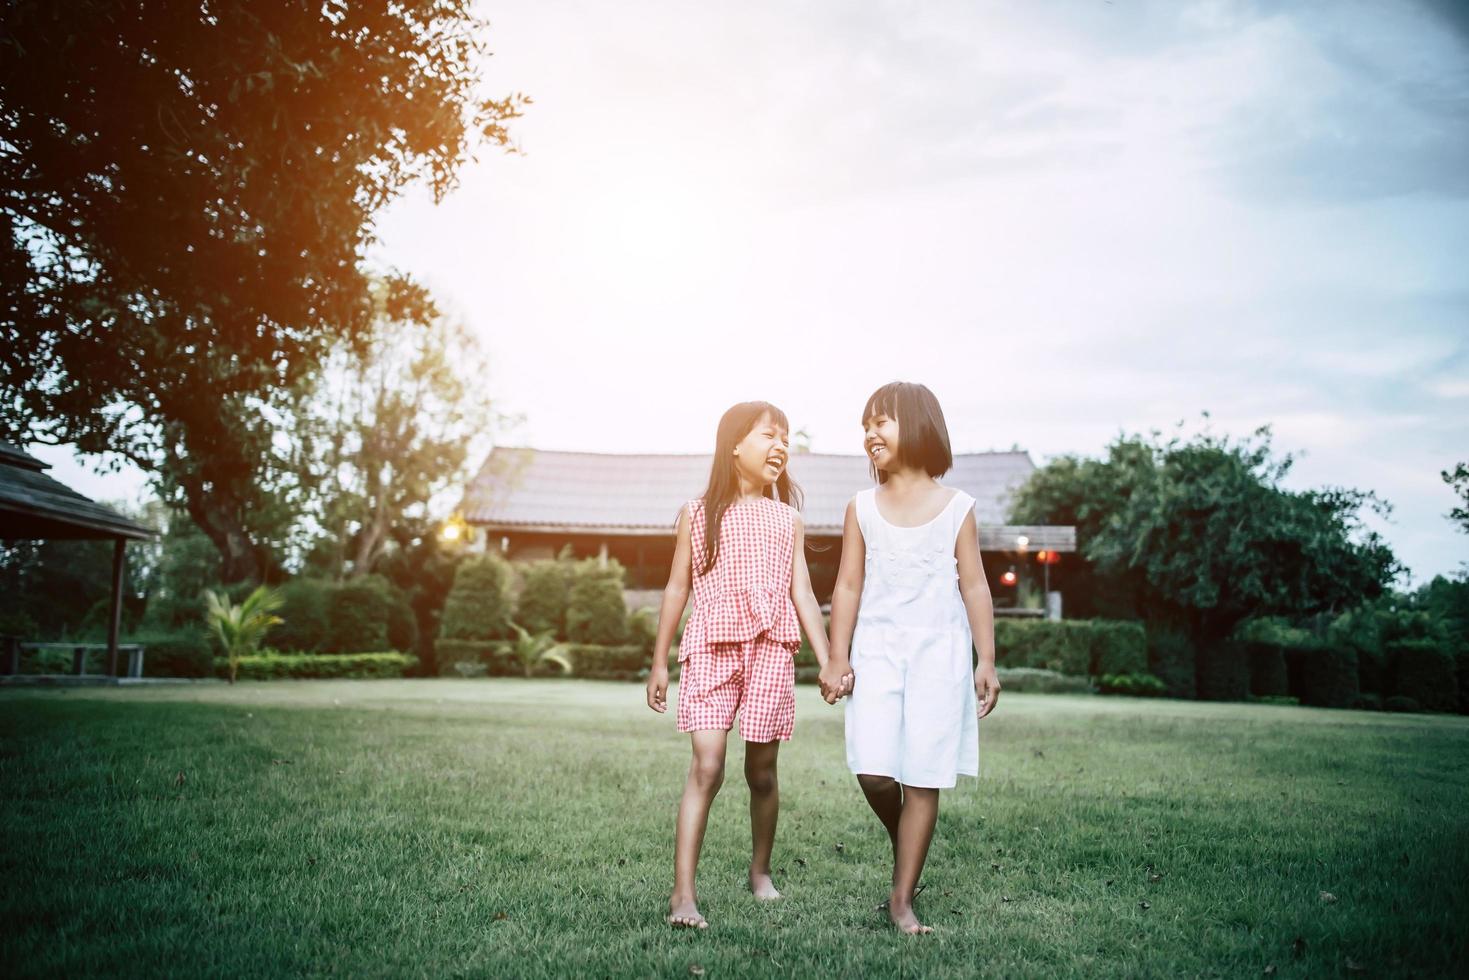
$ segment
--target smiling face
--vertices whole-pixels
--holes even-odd
[[[864,448],[875,469],[887,473],[890,467],[895,467],[898,457],[899,424],[897,419],[879,410],[864,421]]]
[[[736,469],[742,480],[752,486],[763,488],[775,482],[785,469],[789,456],[789,438],[787,430],[768,414],[760,418],[748,433],[736,445],[733,450]]]

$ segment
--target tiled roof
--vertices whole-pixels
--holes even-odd
[[[672,528],[682,502],[701,494],[707,482],[711,455],[611,454],[548,451],[523,448],[495,448],[467,490],[460,509],[469,523],[497,529],[546,530],[633,534],[665,532]],[[803,512],[808,534],[840,534],[845,505],[855,492],[872,485],[867,459],[862,456],[802,453],[791,456],[790,473],[805,493]],[[978,520],[991,532],[1004,524],[1010,495],[1036,469],[1027,452],[994,452],[955,455],[953,469],[941,481],[976,498]],[[1032,546],[1071,550],[1075,538],[1071,528],[1051,528],[1032,532]]]
[[[146,538],[155,534],[151,530],[128,519],[107,506],[97,503],[71,489],[43,472],[49,466],[9,443],[0,442],[0,538],[20,538],[57,536]]]

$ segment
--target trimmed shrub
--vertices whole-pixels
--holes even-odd
[[[1041,668],[1007,666],[997,668],[997,674],[1003,691],[1019,693],[1061,693],[1092,694],[1093,689],[1089,678],[1085,676],[1067,675],[1060,672]]]
[[[443,639],[484,641],[502,639],[509,635],[508,565],[499,555],[488,554],[464,560],[456,570],[453,584],[446,600],[440,623],[440,635]]]
[[[623,570],[620,564],[610,561],[604,566],[596,559],[579,562],[568,595],[566,618],[566,636],[572,643],[614,646],[625,644],[628,638],[628,616],[622,590]]]
[[[1135,673],[1133,674],[1114,674],[1100,675],[1097,679],[1099,693],[1143,697],[1152,697],[1161,696],[1167,693],[1167,688],[1162,680],[1148,673]]]
[[[1197,697],[1202,700],[1229,701],[1244,701],[1249,693],[1249,665],[1244,644],[1231,639],[1210,641],[1198,649],[1196,661]]]
[[[1418,702],[1412,698],[1399,695],[1394,695],[1383,700],[1383,710],[1394,712],[1418,712],[1422,709]]]
[[[1411,699],[1427,711],[1455,711],[1458,707],[1458,681],[1454,656],[1433,641],[1425,639],[1400,639],[1389,646],[1393,695]]]
[[[649,666],[649,651],[640,645],[605,646],[582,644],[568,644],[565,650],[573,666],[573,676],[596,679],[626,680],[637,679]]]
[[[1192,640],[1182,628],[1165,623],[1148,624],[1146,631],[1148,647],[1148,671],[1165,683],[1168,696],[1187,698],[1196,697],[1196,652]]]
[[[531,633],[552,632],[556,637],[564,639],[567,634],[566,615],[574,568],[572,562],[560,560],[542,560],[521,565],[521,589],[516,607],[515,620]]]
[[[1091,664],[1091,633],[1083,622],[1063,621],[1022,621],[999,619],[995,624],[996,666],[1037,668],[1077,676],[1088,676]]]
[[[1308,641],[1295,647],[1300,662],[1300,700],[1302,704],[1313,706],[1347,708],[1355,704],[1360,694],[1358,665],[1356,651],[1349,649],[1339,648],[1322,641]]]
[[[387,649],[389,643],[388,630],[388,610],[390,603],[390,588],[387,581],[375,575],[343,582],[332,591],[328,609],[328,641],[322,649],[332,653],[356,653]]]
[[[629,615],[627,622],[628,630],[627,645],[637,646],[650,655],[656,642],[657,624],[657,613],[649,609],[638,609]],[[809,649],[803,633],[802,648]]]
[[[279,648],[301,652],[316,652],[328,649],[330,628],[329,615],[335,583],[322,579],[299,577],[281,586],[282,605],[277,614],[283,621],[271,629],[270,641]]]
[[[144,646],[143,675],[149,677],[174,677],[197,678],[214,676],[214,648],[208,635],[199,630],[185,630],[171,633],[141,634],[119,641],[125,644],[140,644]],[[119,671],[126,671],[126,654],[119,654]]]
[[[1137,622],[1094,620],[1087,621],[1091,632],[1092,655],[1089,673],[1095,675],[1146,675],[1148,667],[1147,640],[1143,625]]]
[[[1276,643],[1252,641],[1244,643],[1248,663],[1249,693],[1256,697],[1284,696],[1290,692],[1284,649]]]
[[[394,652],[378,652],[337,655],[309,654],[270,654],[240,657],[237,678],[243,680],[254,680],[324,678],[401,678],[409,668],[417,664],[417,658]],[[223,677],[228,675],[228,658],[216,658],[215,663],[215,675]]]
[[[440,639],[436,645],[436,655],[439,675],[445,677],[475,676],[461,668],[461,664],[476,665],[480,668],[479,673],[494,676],[523,676],[523,667],[516,656],[513,644],[507,641],[480,641]]]
[[[1383,699],[1378,693],[1364,692],[1358,695],[1357,699],[1353,702],[1352,707],[1359,710],[1382,710],[1383,706]]]

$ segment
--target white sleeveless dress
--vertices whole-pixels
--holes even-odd
[[[958,490],[935,518],[922,526],[904,527],[888,523],[877,510],[874,488],[860,492],[853,498],[866,552],[864,584],[850,654],[856,684],[845,708],[847,765],[853,773],[890,776],[907,785],[932,788],[953,788],[959,774],[978,775],[977,703],[973,683],[972,637],[959,591],[955,550],[959,530],[974,504],[973,498]]]

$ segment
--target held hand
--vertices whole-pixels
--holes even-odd
[[[664,713],[667,709],[666,699],[669,679],[667,668],[655,669],[650,672],[646,687],[647,704],[653,710],[659,713]]]
[[[850,696],[853,692],[855,681],[855,673],[849,670],[844,676],[842,680],[843,686],[839,697],[843,697]]]
[[[838,664],[830,659],[821,669],[818,679],[821,693],[824,700],[829,704],[835,704],[838,699],[844,695],[845,679],[850,675],[850,671],[845,664]]]
[[[982,719],[989,714],[996,705],[1001,688],[995,667],[991,664],[986,665],[982,664],[975,670],[974,679],[976,695],[979,702],[977,716]]]

